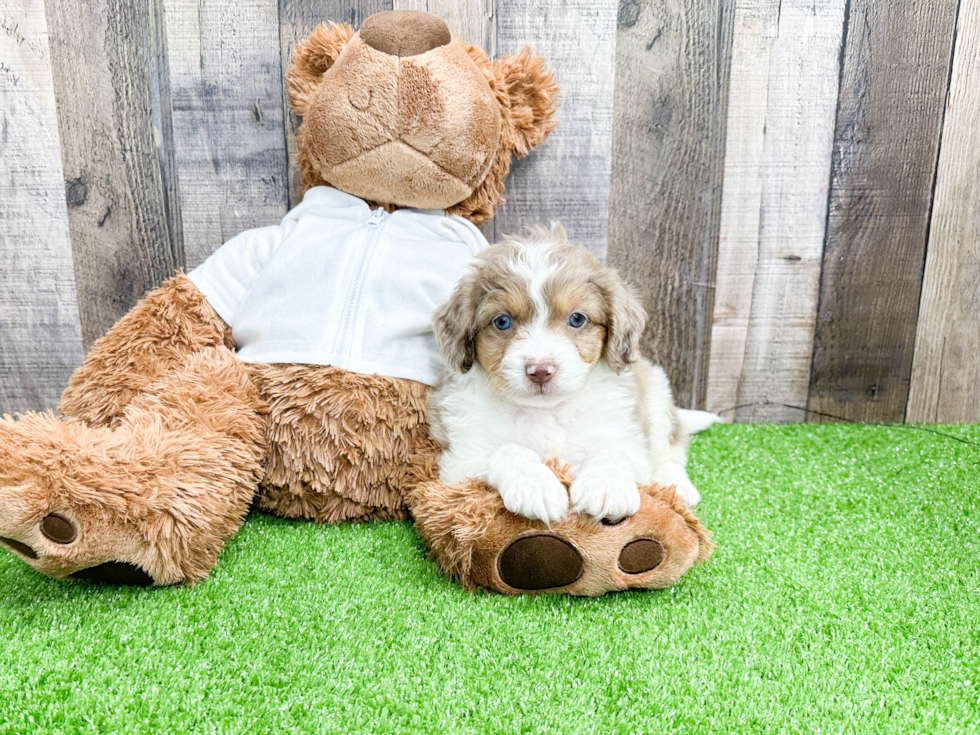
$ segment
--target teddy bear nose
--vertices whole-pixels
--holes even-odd
[[[406,10],[376,13],[365,20],[360,29],[360,38],[371,47],[384,53],[399,57],[415,56],[450,43],[451,35],[445,23],[438,17],[425,12]]]

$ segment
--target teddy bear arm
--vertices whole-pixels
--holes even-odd
[[[111,426],[116,424],[133,398],[157,378],[205,348],[220,346],[235,350],[230,329],[186,275],[181,272],[147,295],[92,346],[82,364],[73,374],[59,404],[59,411],[67,417],[78,418],[94,426]]]

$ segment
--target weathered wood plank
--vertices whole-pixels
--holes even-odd
[[[82,341],[77,309],[52,74],[43,0],[11,0],[0,11],[0,141],[0,301],[0,414],[55,407],[72,369],[82,360]]]
[[[149,56],[154,132],[163,190],[163,199],[174,257],[178,267],[186,267],[180,198],[177,183],[176,145],[173,127],[173,111],[170,90],[169,66],[167,56],[166,20],[162,0],[150,0],[151,14],[152,52]]]
[[[710,410],[723,411],[742,404],[735,419],[780,422],[803,419],[804,411],[780,405],[806,407],[826,213],[845,1],[740,0],[736,7],[723,199],[707,401]]]
[[[83,339],[87,345],[102,334],[148,290],[173,273],[182,260],[181,248],[170,230],[166,193],[156,139],[161,133],[159,121],[154,121],[154,112],[165,114],[154,95],[162,80],[151,77],[160,56],[151,0],[120,3],[109,0],[48,0],[47,12],[68,209]]]
[[[318,24],[328,21],[349,23],[356,29],[371,14],[393,9],[392,0],[279,0],[281,70],[284,78],[289,66],[293,49],[296,43],[304,39]],[[288,174],[289,178],[289,199],[288,204],[290,208],[298,204],[299,174],[296,164],[296,136],[301,120],[289,108],[288,91],[283,83],[282,105],[285,112]]]
[[[513,166],[507,185],[506,202],[499,210],[495,219],[495,236],[519,232],[526,226],[556,220],[563,223],[573,241],[587,247],[605,260],[607,244],[616,32],[616,3],[612,0],[529,0],[520,3],[500,2],[497,8],[497,56],[512,54],[528,45],[555,70],[561,90],[559,117],[562,121],[543,146]]]
[[[608,261],[641,289],[650,319],[641,345],[645,353],[665,368],[672,381],[679,406],[702,407],[707,383],[708,351],[712,313],[714,269],[720,220],[721,172],[724,159],[726,91],[734,5],[728,2],[625,0],[619,5],[618,22]]]
[[[973,422],[980,420],[980,252],[980,130],[976,114],[980,108],[980,0],[961,0],[949,93],[945,116],[918,324],[907,415],[908,421]]]
[[[283,85],[277,7],[261,0],[162,0],[166,11],[170,83],[186,265],[194,268],[226,240],[244,230],[278,222],[286,211],[288,197],[284,132]]]
[[[765,118],[772,51],[778,31],[778,0],[736,3],[729,88],[726,150],[720,232],[715,281],[715,294],[710,349],[706,408],[711,411],[722,412],[725,418],[734,417],[730,410],[736,405],[739,379],[742,373],[758,250],[763,183],[763,171],[760,163],[765,145]]]
[[[935,0],[929,4],[909,0],[851,0],[849,13],[835,136],[828,221],[808,406],[811,410],[855,421],[900,422],[905,417],[928,225],[956,18],[957,0]]]

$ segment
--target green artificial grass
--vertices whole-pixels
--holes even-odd
[[[558,596],[514,597],[467,593],[440,575],[405,522],[323,527],[253,514],[227,549],[210,579],[192,588],[131,589],[47,580],[7,553],[0,558],[0,733],[38,732],[563,733],[691,732],[912,733],[976,732],[980,727],[980,427],[934,427],[975,445],[914,428],[841,425],[741,426],[715,426],[694,442],[690,471],[704,498],[698,512],[719,543],[715,556],[665,592],[626,592],[589,600]]]

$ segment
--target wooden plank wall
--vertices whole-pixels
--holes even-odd
[[[802,418],[795,406],[806,407],[825,222],[845,0],[747,0],[736,4],[730,111],[740,124],[729,129],[729,150],[726,161],[719,256],[707,402],[711,411],[733,411],[735,418],[753,421],[790,421]],[[731,137],[742,134],[741,125],[749,130],[751,145],[742,140],[737,153]]]
[[[809,399],[810,409],[858,421],[902,421],[908,396],[930,207],[955,28],[957,0],[934,0],[929,3],[882,3],[869,0],[850,0],[830,184],[830,197]]]
[[[916,341],[907,418],[911,421],[977,421],[980,416],[980,225],[980,126],[976,123],[980,106],[980,0],[961,0],[948,101],[943,126],[942,141]]]
[[[17,0],[0,13],[0,189],[0,236],[2,243],[0,274],[0,414],[54,405],[82,354],[81,332],[72,269],[72,253],[66,208],[51,62],[43,2],[39,0]]]
[[[693,0],[671,3],[649,0],[623,0],[618,10],[615,117],[611,190],[609,262],[641,287],[650,319],[641,344],[651,359],[668,366],[679,404],[686,406],[704,405],[714,293],[712,285],[717,254],[725,139],[725,111],[734,4],[720,0]]]
[[[220,244],[243,230],[278,222],[288,209],[288,182],[284,135],[283,78],[279,40],[277,7],[263,0],[162,0],[166,29],[166,53],[174,137],[177,141],[175,167],[186,268],[196,267]]]
[[[0,12],[0,358],[0,412],[52,407],[83,350],[143,294],[179,267],[193,268],[232,234],[277,220],[297,201],[293,140],[299,121],[289,112],[283,80],[293,46],[324,19],[358,24],[374,11],[424,9],[444,17],[452,31],[500,56],[529,45],[555,68],[562,86],[561,124],[546,145],[513,167],[505,206],[483,229],[490,239],[553,218],[564,222],[572,237],[615,266],[639,287],[651,316],[642,347],[669,370],[680,405],[710,408],[736,420],[980,421],[980,140],[973,121],[980,107],[980,0],[501,0],[132,0],[10,0]]]

